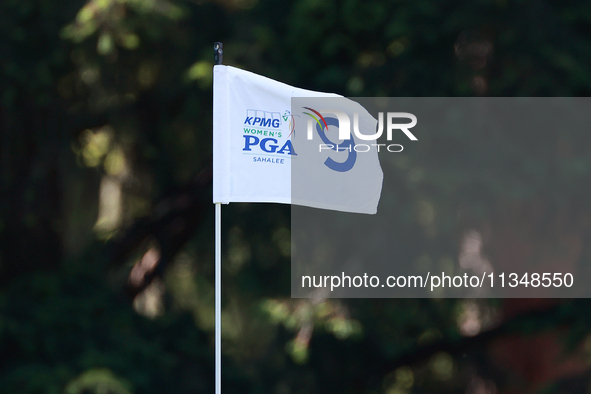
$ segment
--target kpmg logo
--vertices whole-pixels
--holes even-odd
[[[369,152],[374,146],[379,153],[381,148],[385,148],[389,152],[395,153],[402,152],[403,146],[399,144],[357,144],[351,133],[351,122],[349,117],[345,112],[334,109],[323,109],[318,111],[308,107],[302,107],[311,112],[303,112],[309,116],[307,127],[307,139],[312,140],[314,134],[313,130],[314,126],[323,143],[319,144],[319,153],[324,150],[345,151],[349,153],[345,162],[337,162],[329,157],[324,164],[334,171],[345,172],[352,169],[357,159],[357,153]],[[417,117],[411,113],[401,112],[388,112],[386,116],[386,133],[388,141],[392,141],[393,131],[400,130],[412,141],[419,140],[408,130],[417,124]],[[353,113],[353,132],[358,141],[375,141],[382,136],[384,129],[384,112],[378,112],[378,127],[376,132],[372,134],[362,134],[359,127],[359,113]],[[326,135],[329,126],[338,127],[338,138],[343,141],[338,144],[330,140]],[[410,123],[394,123],[394,119],[408,118]],[[324,117],[322,113],[333,114],[337,117]]]
[[[247,112],[246,118],[243,125],[248,125],[257,127],[277,129],[281,126],[281,116],[280,112],[271,112],[260,110],[253,110],[249,109]]]

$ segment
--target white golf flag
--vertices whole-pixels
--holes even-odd
[[[213,203],[246,202],[270,202],[294,204],[341,211],[376,214],[381,191],[383,177],[374,140],[360,139],[353,131],[355,126],[367,136],[375,133],[377,121],[359,104],[335,94],[316,92],[293,87],[259,75],[228,66],[216,65],[214,69],[213,154]],[[339,131],[348,122],[346,114],[350,114],[350,139],[339,138]]]

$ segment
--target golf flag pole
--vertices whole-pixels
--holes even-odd
[[[221,394],[221,313],[221,278],[222,274],[221,269],[221,203],[217,202],[215,205],[215,394]],[[214,45],[214,64],[218,65],[222,64],[223,56],[223,44],[217,41]]]
[[[215,206],[215,388],[215,394],[221,394],[221,203],[216,203]]]
[[[222,64],[223,44],[217,41],[214,45],[213,93],[213,201],[215,205],[215,370],[216,394],[221,394],[221,293],[221,205],[232,202],[292,204],[355,213],[376,214],[381,191],[383,176],[378,157],[376,126],[379,122],[359,103],[335,94],[302,89],[244,70]],[[336,125],[345,136],[342,143],[331,142],[330,138],[335,138]],[[349,130],[352,118],[355,137]],[[360,130],[366,131],[359,137]],[[357,145],[366,148],[360,150]]]

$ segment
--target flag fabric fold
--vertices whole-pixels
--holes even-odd
[[[347,108],[350,120],[354,121],[354,109],[358,127],[374,133],[377,121],[360,105],[339,95],[301,89],[249,72],[229,66],[215,65],[214,70],[213,150],[213,203],[246,202],[269,202],[295,204],[325,209],[372,214],[376,212],[381,190],[383,176],[373,141],[361,140],[352,132],[349,140],[340,140],[338,132],[340,124],[323,103],[332,107]],[[359,143],[363,143],[363,149],[359,149]]]

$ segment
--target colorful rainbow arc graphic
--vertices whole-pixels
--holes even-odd
[[[311,114],[307,112],[302,112],[307,115],[308,115],[313,118],[317,122],[321,129],[322,129],[322,125],[320,122],[321,119],[323,123],[324,123],[325,129],[326,130],[328,130],[328,127],[326,122],[323,116],[317,111],[313,109],[308,107],[303,107],[306,109],[311,111],[315,114],[320,118],[320,121],[318,118]]]
[[[290,134],[289,132],[288,138],[292,135],[295,129],[295,119],[293,115],[290,115],[290,119],[289,124]]]
[[[312,112],[317,115],[320,119],[319,119],[315,116],[313,114],[306,112],[302,112],[305,114],[313,118],[317,122],[320,127],[321,128],[322,128],[322,124],[320,122],[321,120],[325,127],[325,130],[328,130],[328,126],[323,116],[317,111],[311,108],[307,107],[302,107]],[[293,115],[291,115],[290,123],[289,127],[291,130],[289,135],[287,136],[289,137],[291,136],[295,129],[295,119]]]

